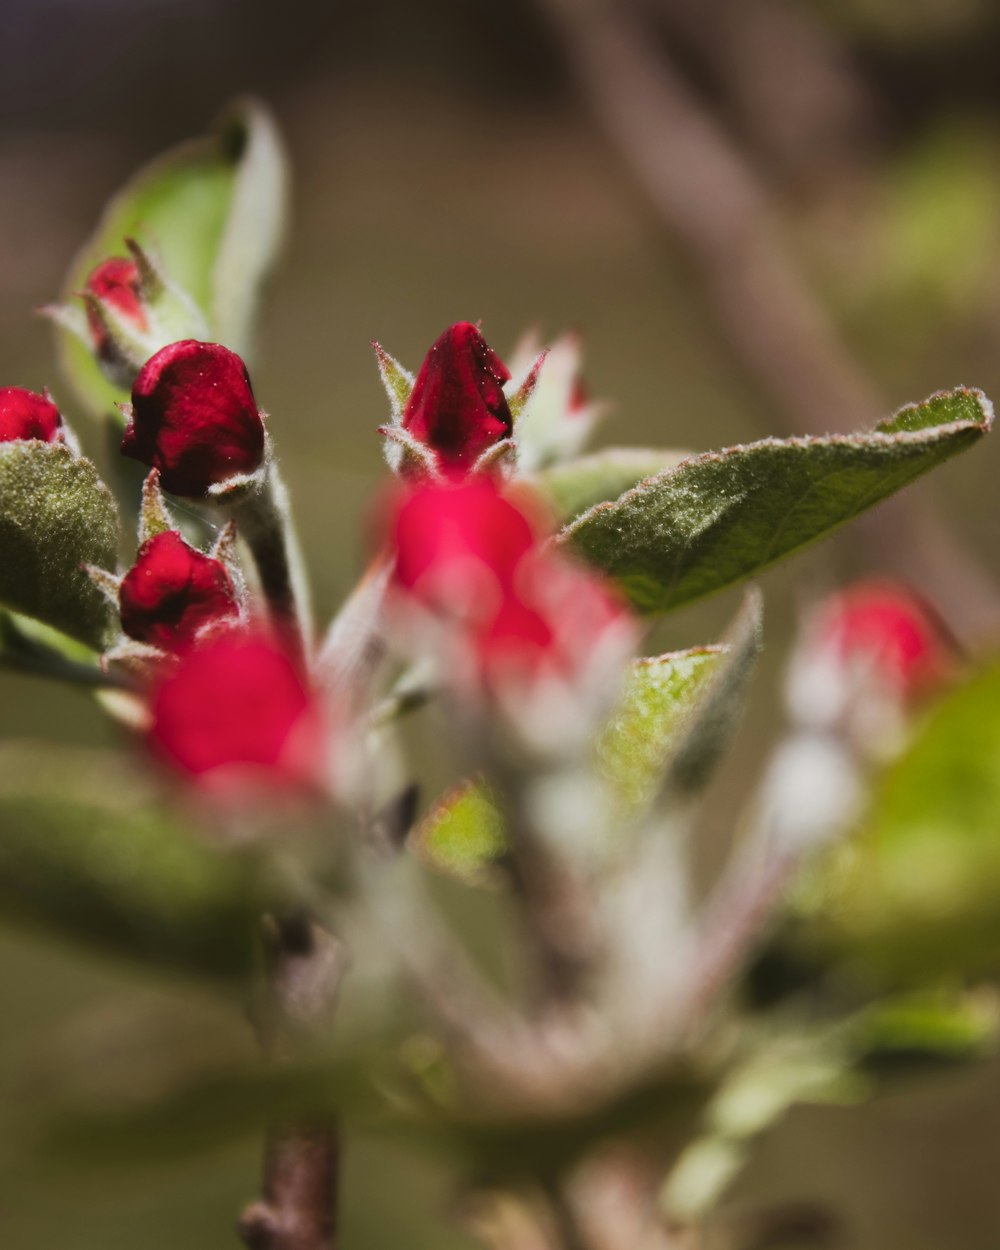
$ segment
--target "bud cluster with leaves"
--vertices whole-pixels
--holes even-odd
[[[905,925],[963,925],[882,867],[905,840],[846,842],[886,761],[903,761],[923,706],[962,679],[958,654],[932,612],[901,588],[872,582],[833,599],[811,615],[788,674],[786,735],[773,754],[735,851],[705,897],[695,887],[689,861],[700,796],[734,731],[761,639],[760,595],[752,589],[723,642],[662,655],[641,654],[650,619],[757,574],[981,439],[993,421],[989,400],[973,389],[943,391],[859,434],[763,441],[699,455],[623,447],[582,454],[603,408],[587,397],[575,335],[541,348],[529,338],[504,361],[471,321],[446,327],[413,374],[375,343],[390,414],[380,429],[389,468],[362,580],[319,632],[275,444],[295,433],[259,406],[248,370],[254,309],[279,241],[286,170],[274,124],[257,104],[241,104],[210,138],[151,165],[114,200],[53,308],[66,374],[81,407],[114,426],[121,456],[146,468],[143,487],[120,473],[121,507],[137,510],[136,542],[120,560],[119,507],[49,392],[0,388],[0,636],[6,665],[89,686],[146,756],[93,752],[67,763],[56,794],[9,749],[0,776],[0,908],[117,954],[242,987],[266,1056],[281,1056],[284,1082],[245,1073],[246,1096],[273,1125],[264,1196],[241,1223],[247,1245],[316,1250],[332,1245],[334,1130],[385,1124],[417,1139],[457,1146],[455,1172],[476,1229],[499,1250],[690,1246],[755,1135],[795,1099],[856,1095],[858,1074],[902,1042],[914,1052],[974,1054],[992,1032],[992,1014],[911,971]],[[435,796],[412,770],[412,725],[433,726],[451,781]],[[475,894],[498,959],[483,961],[447,904],[448,890]],[[110,778],[130,773],[124,805],[114,785],[74,787],[77,774]],[[766,1114],[739,1118],[740,1095],[764,1086]],[[122,876],[116,855],[140,866]]]

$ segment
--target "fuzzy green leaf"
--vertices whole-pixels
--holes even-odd
[[[615,578],[640,612],[666,612],[748,577],[849,520],[976,441],[991,428],[993,407],[980,392],[960,387],[904,409],[869,433],[765,441],[700,455],[639,484],[614,502],[596,505],[564,529],[556,541],[572,545],[587,560]]]
[[[98,650],[115,636],[114,609],[82,569],[85,563],[112,570],[116,567],[119,531],[115,501],[90,461],[76,455],[62,444],[17,440],[0,446],[0,602],[13,610],[36,619]]]
[[[61,298],[71,304],[94,266],[111,255],[123,255],[125,238],[134,236],[157,253],[170,279],[192,297],[205,316],[214,338],[247,357],[259,290],[273,266],[280,242],[287,197],[287,170],[278,132],[267,110],[254,101],[241,101],[228,111],[212,135],[173,148],[140,170],[109,203],[94,233],[72,263]],[[105,379],[87,347],[62,327],[58,332],[63,366],[82,403],[95,413],[102,414],[128,396]]]
[[[676,450],[637,448],[610,448],[545,468],[530,476],[529,480],[549,503],[558,517],[567,521],[598,504],[615,499],[644,480],[680,463],[690,453]]]
[[[251,862],[233,851],[216,849],[170,817],[122,762],[99,752],[53,748],[51,744],[6,744],[0,752],[0,917],[101,949],[119,957],[155,964],[171,970],[215,978],[239,977],[248,971],[255,951],[255,936],[263,903]]]
[[[696,706],[727,653],[725,646],[709,646],[640,659],[632,665],[618,708],[599,736],[596,748],[601,771],[625,809],[635,811],[648,804],[661,782],[667,762],[680,743],[696,711]]]

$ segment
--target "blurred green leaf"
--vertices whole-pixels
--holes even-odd
[[[945,697],[929,714],[908,751],[882,777],[864,825],[855,839],[822,864],[802,894],[807,942],[810,923],[828,926],[837,947],[846,946],[867,972],[920,980],[944,973],[991,974],[1000,971],[1000,664],[995,662]]]
[[[0,916],[75,941],[84,942],[122,958],[154,964],[174,971],[215,978],[241,978],[252,965],[261,912],[266,906],[263,884],[254,862],[245,854],[213,846],[165,810],[118,756],[39,744],[7,744],[0,748]]]
[[[92,564],[111,571],[116,567],[119,536],[118,512],[113,498],[91,462],[74,454],[64,444],[14,440],[0,445],[0,601],[17,612],[36,619],[98,650],[105,646],[116,633],[115,613],[104,595],[92,583],[81,565]]]
[[[135,236],[159,255],[170,278],[193,298],[207,319],[212,335],[245,358],[250,354],[253,324],[260,291],[274,264],[282,236],[288,194],[286,162],[279,134],[267,109],[251,99],[237,102],[223,117],[212,135],[177,146],[146,166],[110,201],[94,233],[72,263],[61,298],[71,302],[96,264],[109,256],[123,254],[125,237]],[[82,404],[99,415],[129,396],[106,380],[86,346],[61,327],[58,332],[63,367]]]
[[[486,886],[497,883],[494,865],[505,849],[506,843],[500,815],[487,789],[478,783],[468,782],[445,796],[416,828],[407,843],[419,857],[436,869],[469,885]]]
[[[881,1003],[863,1013],[854,1029],[855,1066],[883,1082],[905,1075],[923,1075],[937,1069],[947,1069],[983,1059],[995,1051],[998,1038],[998,1006],[995,993],[989,991],[962,995],[911,995]]]
[[[613,500],[642,481],[680,463],[691,454],[683,451],[640,448],[610,448],[545,468],[532,475],[528,479],[549,503],[559,518],[568,521],[590,508],[605,501]]]
[[[670,763],[666,786],[675,796],[694,793],[705,785],[725,752],[743,713],[746,695],[762,644],[763,599],[759,591],[752,587],[746,592],[739,612],[729,628],[723,645],[724,654],[709,676],[707,683],[698,690],[698,697],[685,720],[683,730]]]
[[[640,809],[651,800],[662,779],[667,762],[693,718],[697,718],[696,707],[716,671],[727,655],[726,646],[709,646],[638,659],[630,669],[623,694],[616,711],[599,736],[596,748],[601,770],[626,809]]]
[[[920,404],[907,407],[869,433],[765,441],[698,456],[639,484],[614,502],[596,505],[563,530],[557,541],[572,545],[586,560],[615,578],[640,612],[668,611],[747,577],[827,533],[978,440],[992,424],[992,407],[981,393],[963,388],[938,394]]]

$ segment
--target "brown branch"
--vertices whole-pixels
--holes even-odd
[[[268,1135],[263,1168],[262,1199],[247,1206],[240,1220],[239,1232],[248,1250],[334,1250],[341,1140],[334,1121],[303,1121],[273,1126]],[[287,1057],[299,1037],[308,1037],[330,1016],[347,962],[344,946],[305,916],[298,915],[276,920],[268,917],[265,936],[267,983],[264,999],[252,1013],[264,1053],[272,1059]]]
[[[709,300],[734,351],[781,408],[789,428],[824,433],[834,428],[869,428],[888,408],[804,280],[782,239],[777,216],[758,177],[666,56],[658,51],[627,7],[609,0],[539,0],[561,32],[576,73],[600,121],[666,225],[696,266]],[[868,556],[917,583],[945,610],[956,633],[966,641],[1000,630],[1000,594],[991,579],[937,518],[926,499],[898,498],[858,522]]]
[[[335,1243],[335,1214],[338,1191],[340,1152],[339,1134],[333,1125],[310,1127],[300,1125],[272,1130],[266,1148],[264,1166],[263,1199],[250,1205],[240,1219],[239,1232],[249,1250],[333,1250]]]

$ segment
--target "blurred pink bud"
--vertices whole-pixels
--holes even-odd
[[[926,602],[902,584],[879,580],[869,580],[856,583],[830,598],[820,607],[815,624],[816,645],[836,654],[843,666],[864,671],[870,679],[890,688],[907,701],[917,698],[945,681],[954,666],[955,646],[943,624]]]
[[[245,365],[240,357],[222,345],[183,339],[158,351],[142,368],[133,386],[131,415],[120,446],[123,454],[159,470],[162,487],[173,494],[194,498],[204,497],[212,486],[238,475],[253,475],[265,461],[265,433]]]
[[[265,634],[229,631],[184,654],[176,665],[168,667],[152,695],[149,743],[154,755],[206,791],[234,798],[262,787],[287,792],[315,789],[323,785],[330,733],[323,710],[292,658]]]
[[[0,388],[0,442],[20,440],[60,441],[63,437],[62,419],[58,409],[47,394],[40,394],[18,387]]]
[[[402,417],[402,426],[412,438],[435,454],[440,470],[448,477],[462,477],[470,471],[480,456],[496,443],[512,436],[513,420],[502,385],[511,378],[509,371],[475,326],[467,321],[449,326],[431,347],[420,369]]]
[[[223,563],[189,546],[177,531],[167,531],[154,535],[140,547],[135,564],[122,580],[119,591],[120,616],[123,630],[132,639],[176,652],[193,642],[197,633],[208,625],[235,619],[239,612],[234,586]]]
[[[395,582],[432,610],[457,615],[489,613],[511,589],[516,569],[525,555],[536,546],[537,522],[502,494],[489,477],[475,477],[454,485],[421,485],[407,492],[394,513],[390,540],[396,554]]]

